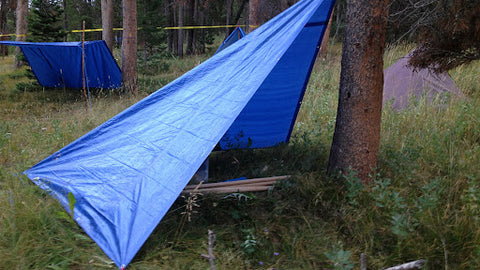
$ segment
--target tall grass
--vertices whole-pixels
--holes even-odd
[[[402,111],[383,110],[379,164],[374,184],[367,187],[361,185],[354,173],[342,178],[326,177],[325,171],[335,120],[339,83],[341,46],[333,43],[324,59],[317,60],[294,130],[291,142],[271,149],[241,150],[213,153],[210,160],[210,174],[213,182],[242,176],[255,177],[289,174],[294,177],[265,193],[206,195],[199,199],[200,206],[189,223],[182,215],[186,202],[180,197],[134,259],[128,269],[208,269],[208,262],[199,255],[207,252],[207,229],[213,229],[217,236],[215,251],[217,269],[358,269],[360,253],[367,253],[370,270],[424,257],[427,261],[426,269],[480,269],[480,135],[480,115],[479,62],[459,67],[449,73],[468,99],[453,99],[446,105],[438,101],[432,105],[421,99]],[[60,205],[19,173],[56,151],[143,97],[162,86],[205,59],[201,56],[182,59],[164,59],[167,69],[156,75],[140,75],[141,95],[137,99],[108,92],[95,92],[92,101],[93,116],[86,110],[80,91],[41,89],[30,91],[15,88],[17,81],[28,82],[23,71],[12,71],[13,57],[0,58],[0,243],[0,269],[111,269],[115,266],[67,215]],[[385,54],[385,65],[389,66],[412,49],[412,45],[404,44],[390,48]]]

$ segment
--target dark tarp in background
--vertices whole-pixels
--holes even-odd
[[[411,53],[408,54],[386,69],[384,71],[383,103],[390,102],[392,107],[397,110],[402,110],[413,100],[417,100],[424,96],[430,102],[435,98],[460,97],[464,96],[450,77],[447,72],[437,74],[427,68],[416,70],[408,64]]]
[[[58,88],[64,87],[73,88],[83,88],[81,56],[82,57],[82,42],[50,42],[40,43],[5,41],[0,41],[0,44],[4,45],[19,46],[23,53],[38,81],[42,86]],[[121,87],[121,72],[111,53],[108,49],[104,41],[88,41],[84,43],[85,51],[85,68],[86,86],[93,88],[107,88],[112,89]]]
[[[236,27],[228,37],[224,40],[215,53],[215,54],[218,53],[224,49],[237,41],[242,38],[246,35],[244,31],[243,31],[241,27]]]

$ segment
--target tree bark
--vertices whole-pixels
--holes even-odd
[[[343,174],[347,174],[351,170],[357,173],[357,177],[365,184],[371,181],[370,174],[376,169],[380,139],[380,133],[383,87],[383,55],[385,47],[386,30],[389,2],[388,0],[347,0],[346,27],[343,44],[341,76],[340,80],[339,99],[335,129],[328,166],[329,174],[338,170]]]
[[[260,0],[250,0],[249,3],[249,20],[248,32],[250,32],[254,30],[261,24],[260,13]]]
[[[242,0],[242,1],[238,10],[237,11],[237,12],[234,17],[233,23],[238,25],[239,23],[239,21],[241,17],[241,15],[244,9],[246,4],[249,1],[247,0]],[[230,31],[231,32],[234,30]]]
[[[185,6],[184,0],[178,1],[178,7],[177,5],[178,11],[178,25],[176,26],[180,27],[178,30],[178,36],[177,51],[177,55],[182,58],[183,58],[183,49],[184,41],[183,34],[184,30],[180,28],[184,26],[183,22],[184,18],[184,4]]]
[[[194,25],[198,25],[199,15],[199,10],[198,12],[199,6],[199,0],[193,0],[193,21]],[[192,53],[194,54],[198,52],[197,48],[198,44],[198,33],[199,33],[198,29],[194,29],[193,31],[192,29],[192,38],[193,48]]]
[[[205,25],[205,20],[206,14],[208,10],[208,3],[203,3],[203,1],[197,0],[198,1],[198,23],[201,25]],[[205,53],[205,38],[206,32],[204,28],[203,28],[199,30],[199,36],[196,37],[198,41],[196,45],[196,49],[197,53],[201,53],[199,54]]]
[[[165,2],[164,0],[164,10],[166,21],[167,22],[166,25],[169,26],[175,25],[173,20],[172,11],[171,12],[172,8],[170,1],[166,0]],[[173,45],[174,31],[170,30],[167,30],[167,50],[169,53],[173,53]]]
[[[28,4],[28,0],[18,0],[17,2],[16,13],[16,41],[25,41],[27,32],[27,22]],[[17,69],[19,68],[23,65],[23,61],[20,60],[21,49],[18,47],[16,47],[15,52],[15,62],[14,66],[16,70]]]
[[[113,46],[114,38],[113,31],[113,0],[101,0],[101,4],[102,30],[102,38],[106,43],[107,46],[112,53],[113,50]]]
[[[337,2],[336,8],[336,13],[334,13],[336,17],[336,26],[334,35],[334,39],[336,42],[338,37],[341,24],[342,20],[343,6],[341,2]]]
[[[65,29],[63,29],[65,33],[63,38],[64,42],[66,42],[68,37],[67,33],[68,29],[67,11],[67,0],[63,0],[63,28]]]
[[[9,10],[9,6],[8,0],[0,0],[0,35],[3,34],[7,33],[7,14]],[[0,56],[7,56],[8,54],[8,47],[5,45],[0,45]],[[8,40],[8,36],[2,36],[1,38],[0,36],[0,40]]]
[[[231,22],[232,4],[233,0],[226,0],[226,25],[230,25],[231,23]],[[228,37],[229,34],[231,29],[228,27],[224,29],[226,30],[226,36],[224,37]]]
[[[325,58],[327,50],[329,40],[331,29],[332,20],[334,12],[333,10],[332,13],[328,22],[328,24],[323,37],[319,51],[319,55],[321,58]]]
[[[123,0],[123,27],[122,50],[122,86],[125,91],[135,95],[136,97],[138,94],[138,86],[137,63],[137,11],[136,0]]]
[[[188,26],[192,26],[196,24],[195,11],[196,6],[195,5],[195,0],[188,0],[186,7],[187,17],[187,24]],[[195,42],[194,37],[195,29],[189,29],[186,31],[187,41],[186,54],[188,55],[192,55],[195,53],[194,44]]]

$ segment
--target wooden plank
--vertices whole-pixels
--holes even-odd
[[[217,187],[209,188],[199,189],[195,192],[204,193],[228,193],[243,192],[247,192],[264,191],[268,190],[271,186],[267,185],[263,186],[259,186],[255,185],[253,186],[245,186],[231,187],[233,186],[227,187]],[[188,190],[184,190],[183,192],[182,190],[182,194],[188,193],[192,192]]]
[[[208,188],[212,188],[231,187],[250,186],[271,186],[277,181],[266,181],[264,182],[260,182],[248,183],[232,185],[224,186],[202,186],[204,185],[197,186],[194,188],[186,188],[183,190],[188,191],[193,192],[195,189],[200,190]]]
[[[249,184],[267,182],[273,182],[286,179],[290,177],[292,177],[288,175],[284,175],[286,176],[280,176],[261,178],[257,178],[242,180],[230,181],[226,182],[212,183],[201,184],[200,187],[201,188],[224,187],[233,186],[237,186],[245,184]],[[192,190],[198,186],[199,185],[188,185],[184,188],[186,189],[190,189]]]

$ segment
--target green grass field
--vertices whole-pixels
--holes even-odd
[[[319,59],[314,69],[290,144],[269,149],[228,151],[211,154],[210,175],[213,182],[242,176],[257,177],[291,174],[293,179],[275,186],[270,192],[200,196],[189,223],[185,212],[187,198],[179,198],[133,260],[127,269],[209,269],[209,263],[200,255],[207,253],[207,229],[213,230],[216,235],[215,255],[217,269],[359,269],[360,253],[367,254],[369,269],[379,269],[418,259],[427,259],[426,269],[480,269],[480,65],[479,61],[453,70],[449,73],[468,99],[453,99],[446,105],[428,104],[422,99],[401,112],[384,109],[378,171],[371,186],[363,187],[354,174],[341,178],[327,177],[325,172],[335,121],[340,69],[341,47],[337,44],[331,46],[325,59]],[[24,177],[20,173],[134,103],[135,98],[106,91],[95,91],[92,100],[92,114],[86,110],[80,90],[32,88],[24,70],[13,71],[13,57],[2,57],[0,65],[0,269],[112,269],[117,268],[71,219],[57,202]],[[159,59],[161,73],[149,72],[139,75],[141,98],[164,85],[204,60],[204,55],[181,60],[170,57]],[[390,65],[414,47],[400,44],[385,53],[385,66]]]

